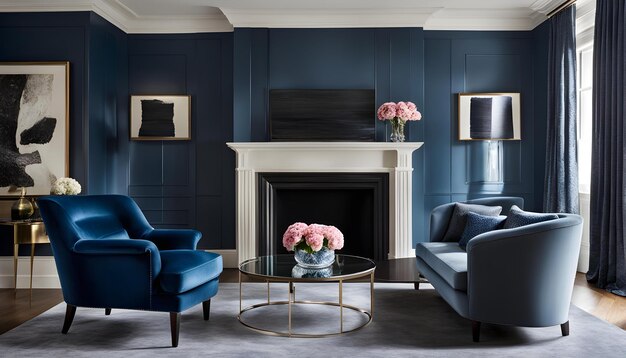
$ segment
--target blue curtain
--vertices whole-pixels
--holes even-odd
[[[590,261],[587,279],[599,287],[622,296],[626,296],[626,251],[624,226],[626,211],[626,176],[624,172],[624,166],[626,159],[625,127],[626,119],[626,84],[624,77],[626,70],[626,36],[625,32],[626,0],[597,0],[594,37],[593,80],[593,124],[590,234]]]
[[[548,88],[548,112],[546,165],[545,169],[546,177],[544,189],[544,201],[543,206],[544,212],[579,213],[578,165],[577,161],[576,88],[576,55],[575,22],[575,6],[571,6],[549,19]]]

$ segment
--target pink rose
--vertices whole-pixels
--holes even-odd
[[[392,119],[397,116],[396,115],[396,104],[392,102],[387,102],[382,104],[379,108],[377,112],[378,119],[381,120],[388,120]]]
[[[406,103],[409,110],[412,111],[412,112],[417,110],[417,108],[415,104],[413,102],[407,101]]]
[[[340,230],[333,226],[326,226],[324,232],[324,236],[328,241],[328,248],[331,250],[340,250],[344,245],[344,236]]]
[[[296,222],[288,227],[283,236],[283,246],[289,251],[293,251],[295,246],[301,241],[309,225],[300,222]]]
[[[396,117],[400,118],[401,120],[406,121],[410,119],[412,113],[407,104],[408,103],[402,102],[398,102],[396,108]]]
[[[422,117],[421,113],[419,111],[415,110],[416,111],[413,111],[409,120],[413,121],[420,120]]]
[[[322,234],[314,233],[313,233],[306,236],[306,242],[312,250],[316,252],[320,250],[323,246],[323,244],[324,238]]]
[[[304,234],[306,242],[311,249],[316,252],[320,250],[324,243],[324,235],[323,235],[326,225],[312,224],[307,227]]]

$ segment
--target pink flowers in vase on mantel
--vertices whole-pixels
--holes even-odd
[[[416,121],[421,119],[421,114],[414,103],[410,102],[401,102],[396,103],[392,102],[383,103],[379,108],[377,112],[378,119],[382,121],[388,120],[391,123],[392,131],[390,138],[392,142],[404,142],[405,138],[404,133],[404,126],[407,121]]]

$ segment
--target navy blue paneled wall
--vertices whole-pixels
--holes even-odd
[[[128,72],[127,35],[122,31],[98,15],[92,12],[90,16],[90,25],[88,29],[88,74],[88,118],[86,132],[88,136],[87,185],[89,194],[102,194],[109,193],[126,194],[127,186],[128,139],[123,134],[127,133],[128,119]]]
[[[225,143],[232,140],[232,53],[232,33],[189,35],[128,35],[128,73],[130,93],[139,95],[152,94],[182,94],[191,95],[191,141],[131,141],[128,150],[128,192],[137,202],[153,225],[165,228],[196,228],[204,233],[199,247],[210,248],[235,249],[234,235],[235,193],[234,153],[227,148]],[[123,139],[128,142],[128,126],[124,124]]]
[[[429,211],[435,206],[452,201],[494,195],[513,195],[525,197],[527,208],[538,209],[537,194],[542,188],[535,188],[542,179],[535,176],[536,161],[543,163],[545,141],[535,140],[545,125],[545,103],[534,104],[535,97],[540,94],[544,80],[534,67],[536,56],[542,57],[543,45],[534,45],[544,34],[529,32],[471,32],[425,31],[414,28],[402,29],[235,29],[234,42],[234,137],[236,141],[266,141],[268,125],[268,93],[270,89],[299,88],[368,88],[376,90],[376,102],[407,100],[414,101],[423,114],[423,121],[409,124],[409,141],[424,141],[425,145],[414,154],[413,185],[414,242],[427,240]],[[522,101],[522,141],[495,142],[491,148],[503,161],[496,177],[488,175],[488,163],[484,162],[490,148],[487,142],[458,142],[457,113],[457,94],[462,92],[520,92]],[[385,141],[387,136],[384,123],[377,123],[377,141]]]
[[[268,94],[270,89],[376,89],[376,103],[392,100],[411,100],[421,107],[423,83],[422,68],[423,32],[420,28],[402,29],[243,29],[235,29],[234,87],[234,140],[239,141],[268,141]],[[377,122],[377,140],[385,141],[385,125]],[[420,125],[409,127],[417,135]]]
[[[425,118],[408,126],[408,140],[426,142],[414,155],[414,242],[425,240],[428,228],[428,214],[432,207],[444,202],[488,195],[522,195],[533,210],[541,207],[545,145],[545,89],[547,34],[543,25],[531,32],[462,32],[424,31],[419,28],[380,29],[238,29],[233,33],[178,35],[126,35],[96,14],[86,13],[0,14],[0,61],[70,61],[70,175],[83,183],[86,193],[128,193],[137,200],[151,222],[160,227],[196,227],[204,233],[200,247],[230,249],[235,248],[235,191],[234,154],[224,144],[228,141],[266,141],[268,130],[268,91],[280,88],[359,88],[376,89],[376,102],[407,100],[415,102]],[[522,142],[503,142],[496,149],[504,159],[501,175],[497,180],[486,178],[484,158],[489,148],[482,142],[465,143],[457,140],[457,92],[519,91],[522,95]],[[192,141],[129,142],[128,94],[188,94],[192,96]],[[385,141],[388,135],[385,124],[377,121],[376,140]],[[9,241],[0,248],[0,255],[11,254]]]
[[[84,193],[119,192],[121,187],[116,178],[123,177],[119,172],[124,166],[118,166],[116,160],[119,149],[116,142],[118,117],[124,118],[126,112],[124,102],[127,98],[126,71],[126,35],[96,14],[88,12],[73,12],[69,13],[0,13],[0,61],[20,62],[43,61],[70,61],[70,105],[69,109],[70,133],[70,175],[82,184]],[[9,240],[0,240],[0,255],[12,255],[12,246]],[[36,245],[36,254],[51,255],[49,245]],[[0,236],[10,235],[10,230],[3,228]],[[24,247],[20,254],[28,254],[28,248]]]
[[[535,105],[535,86],[533,60],[539,48],[533,47],[533,34],[529,32],[461,32],[427,31],[425,35],[425,124],[426,137],[425,160],[424,212],[428,213],[434,207],[444,203],[494,195],[507,195],[524,197],[526,209],[539,210],[542,204],[536,202],[536,192],[542,190],[541,180],[536,180],[535,161],[544,162],[545,143],[535,137],[545,125],[545,118],[536,114],[545,112],[545,104]],[[458,141],[458,93],[469,93],[474,92],[521,92],[521,141]],[[490,171],[489,164],[501,166]],[[490,150],[492,161],[488,162]]]

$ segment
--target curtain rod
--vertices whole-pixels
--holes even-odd
[[[570,6],[575,4],[576,2],[576,0],[567,0],[564,2],[556,8],[549,13],[547,15],[548,18],[550,18],[555,15],[564,10]]]

